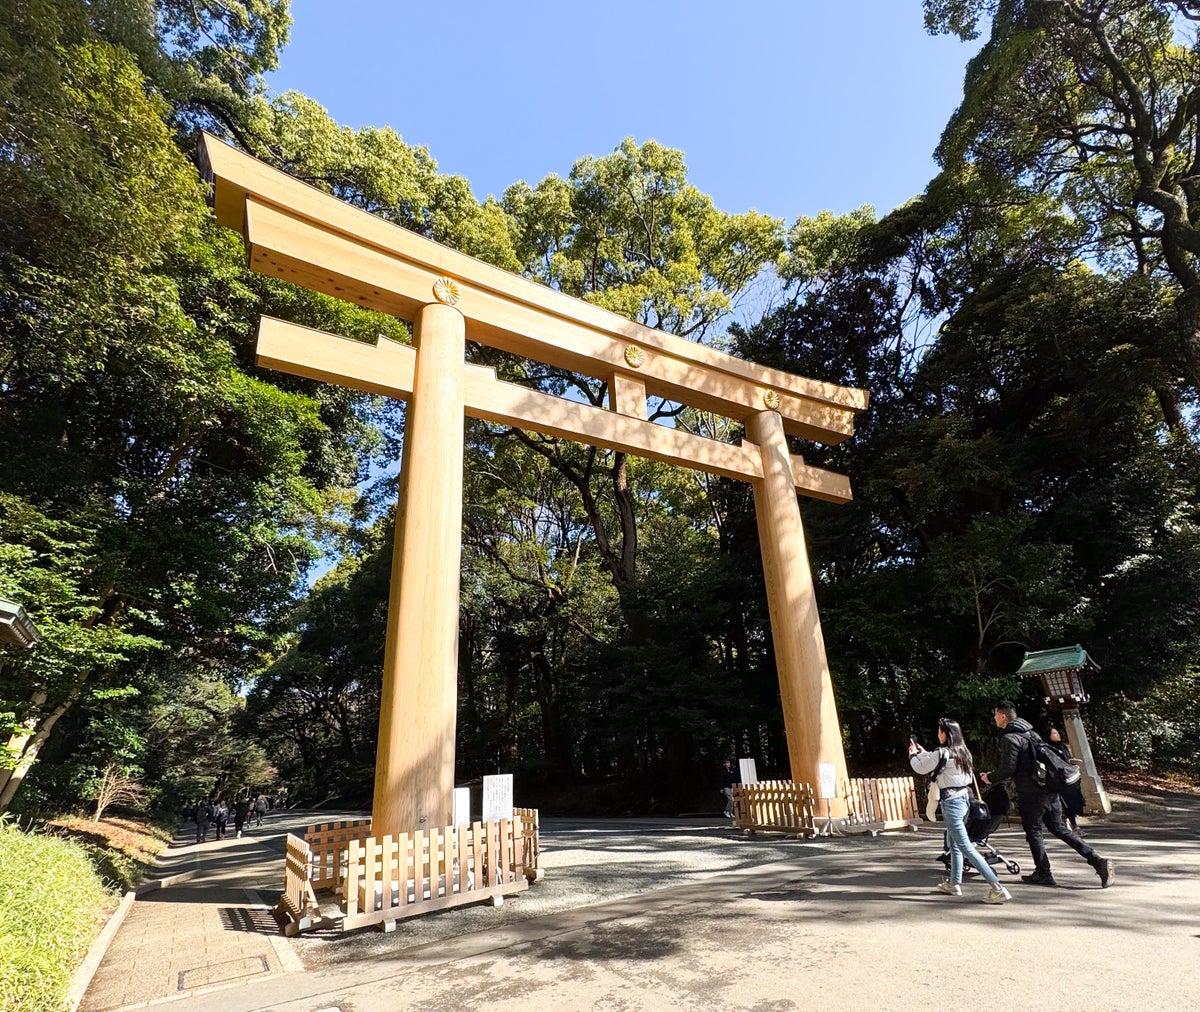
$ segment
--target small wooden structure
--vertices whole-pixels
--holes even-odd
[[[845,827],[848,831],[877,833],[881,831],[909,827],[915,830],[921,822],[914,778],[910,777],[846,779],[843,783],[843,791],[849,811]]]
[[[1073,756],[1081,761],[1082,773],[1080,786],[1089,810],[1111,813],[1111,804],[1100,777],[1081,716],[1080,706],[1090,700],[1082,680],[1085,671],[1099,671],[1100,667],[1079,643],[1072,646],[1027,652],[1017,673],[1020,678],[1038,677],[1041,681],[1046,705],[1061,710],[1063,725]]]
[[[814,793],[811,785],[789,781],[761,781],[756,783],[733,785],[734,823],[737,828],[752,832],[763,831],[785,832],[810,837],[816,835],[814,820]]]
[[[810,837],[818,835],[815,793],[811,785],[789,781],[765,781],[757,783],[732,785],[735,827],[749,832],[768,831],[788,833]],[[841,793],[847,804],[848,816],[840,822],[842,832],[873,833],[907,827],[916,828],[921,822],[914,779],[910,777],[847,779],[842,780]]]
[[[373,838],[369,819],[310,826],[303,838],[289,833],[287,839],[284,892],[275,911],[286,917],[285,934],[290,936],[321,927],[340,927],[346,931],[374,924],[389,931],[400,921],[437,910],[487,901],[499,906],[504,896],[521,891],[540,878],[538,810],[514,809],[513,818]]]

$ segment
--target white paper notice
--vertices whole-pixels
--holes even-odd
[[[511,820],[513,812],[513,777],[510,773],[483,777],[482,796],[482,821]]]
[[[743,758],[738,760],[740,781],[743,784],[754,784],[758,783],[755,760],[752,758]]]
[[[453,789],[453,826],[470,825],[470,789],[466,787]]]
[[[836,768],[834,764],[818,763],[819,779],[819,796],[823,799],[832,799],[837,797],[836,780]]]

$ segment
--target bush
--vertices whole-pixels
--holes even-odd
[[[73,842],[24,832],[11,822],[0,820],[0,1008],[8,1012],[37,1012],[64,1009],[71,976],[99,929],[113,899],[96,874],[85,852]]]
[[[1194,769],[1200,760],[1200,669],[1193,668],[1161,680],[1142,698],[1133,700],[1121,695],[1109,699],[1089,729],[1094,754],[1100,760],[1125,769],[1144,770],[1152,767]]]

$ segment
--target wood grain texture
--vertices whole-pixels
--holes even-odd
[[[833,764],[839,784],[848,777],[835,700],[825,650],[786,438],[778,413],[764,410],[747,421],[747,434],[760,448],[763,478],[753,483],[757,520],[792,778],[794,783],[819,784],[819,763]],[[846,811],[843,799],[834,799],[833,814],[840,817]]]
[[[624,369],[624,352],[632,343],[646,355],[638,372],[649,392],[740,419],[761,408],[766,391],[776,391],[789,433],[837,443],[853,432],[853,414],[868,405],[865,391],[771,369],[644,326],[449,249],[326,195],[206,135],[201,146],[214,185],[214,208],[219,221],[243,233],[250,248],[250,263],[255,269],[409,320],[428,299],[435,280],[447,275],[462,289],[460,308],[467,320],[468,338],[547,363],[602,378]]]

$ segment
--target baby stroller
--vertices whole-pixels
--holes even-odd
[[[988,837],[998,829],[1001,822],[1011,809],[1012,805],[1009,795],[1003,784],[996,784],[983,794],[983,800],[989,812],[988,818],[968,818],[966,825],[968,837],[977,850],[989,865],[1003,864],[1007,871],[1014,876],[1020,873],[1020,865],[1015,861],[1010,861],[990,844]],[[947,849],[939,857],[949,872],[950,854]],[[964,862],[964,872],[970,872],[974,870],[968,862]]]

